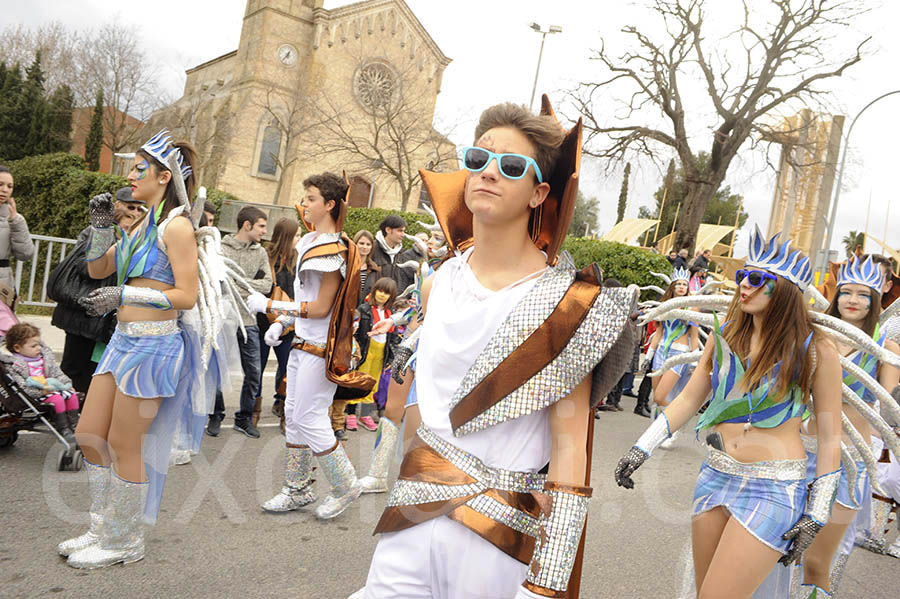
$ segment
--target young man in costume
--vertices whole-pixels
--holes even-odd
[[[485,111],[476,130],[474,147],[464,149],[464,171],[445,174],[423,172],[423,179],[453,255],[422,288],[426,315],[419,331],[415,374],[409,373],[403,385],[415,385],[422,424],[410,446],[376,532],[381,534],[362,596],[368,599],[444,597],[577,597],[580,576],[579,549],[591,491],[588,478],[592,399],[600,400],[619,379],[631,354],[630,328],[625,325],[637,298],[637,289],[602,289],[596,266],[577,272],[567,255],[557,255],[573,213],[580,159],[581,123],[566,133],[556,120],[545,96],[541,117],[521,106],[501,104]]]
[[[369,375],[350,370],[353,312],[357,305],[360,286],[358,257],[354,243],[341,231],[347,207],[345,199],[349,188],[345,181],[331,172],[307,178],[303,183],[306,193],[300,213],[309,231],[297,245],[299,259],[294,284],[295,302],[273,301],[255,292],[248,299],[248,305],[253,312],[282,314],[265,334],[265,342],[272,346],[277,345],[285,327],[294,324],[295,336],[287,368],[287,383],[285,407],[285,478],[282,491],[261,506],[267,512],[281,512],[294,510],[317,500],[312,475],[314,457],[332,487],[330,494],[315,511],[319,519],[331,519],[341,514],[359,496],[361,489],[354,469],[331,427],[330,408],[338,386],[359,390],[363,397],[376,382]]]

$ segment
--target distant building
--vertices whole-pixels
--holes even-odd
[[[85,145],[94,111],[94,106],[74,108],[72,118],[72,144],[70,152],[81,156],[85,156]],[[127,175],[127,172],[120,172],[123,166],[113,159],[113,153],[108,146],[104,144],[101,149],[99,167],[99,172],[123,175]],[[114,117],[116,122],[121,122],[122,118],[126,119],[128,129],[138,129],[143,126],[142,122],[110,106],[105,106],[104,121],[111,121]]]
[[[292,205],[301,199],[303,178],[321,171],[345,172],[355,179],[353,204],[397,208],[400,202],[398,188],[378,162],[342,152],[350,137],[360,144],[372,143],[373,122],[379,118],[379,105],[407,101],[416,108],[405,111],[403,127],[420,127],[429,138],[410,152],[416,169],[455,153],[454,145],[433,130],[434,108],[444,69],[450,63],[403,0],[368,0],[333,9],[325,9],[323,0],[247,0],[239,48],[188,70],[182,98],[154,114],[147,126],[150,131],[165,126],[194,145],[199,155],[197,170],[201,183],[233,194],[242,200],[265,204]],[[406,208],[415,211],[421,191],[416,187]],[[347,138],[333,135],[339,126]],[[368,188],[374,177],[374,191]]]

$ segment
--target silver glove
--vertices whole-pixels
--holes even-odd
[[[114,286],[108,286],[95,289],[85,296],[78,298],[78,303],[86,312],[90,316],[96,317],[103,316],[116,309],[121,303],[122,291],[122,287]]]
[[[391,364],[391,378],[399,384],[403,384],[406,375],[408,371],[408,362],[414,352],[411,348],[401,345],[394,350],[394,358]]]
[[[779,559],[779,563],[781,563],[785,566],[789,566],[794,562],[799,564],[803,553],[813,542],[816,535],[823,527],[805,514],[790,530],[783,535],[783,540],[794,540],[787,553]]]
[[[114,226],[116,223],[114,216],[114,197],[109,193],[104,193],[93,197],[89,202],[89,215],[91,226],[95,228],[105,228]]]
[[[630,476],[648,459],[649,455],[636,446],[629,449],[623,457],[619,461],[615,469],[614,475],[617,485],[629,489],[634,489],[634,483]]]

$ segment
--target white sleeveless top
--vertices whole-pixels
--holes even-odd
[[[426,308],[426,315],[418,345],[416,380],[419,410],[424,424],[446,441],[476,456],[490,466],[519,471],[537,471],[549,462],[551,446],[548,412],[547,408],[473,433],[457,437],[453,435],[449,417],[451,408],[450,401],[465,375],[494,333],[512,310],[533,288],[540,276],[530,276],[501,290],[491,291],[480,284],[467,263],[471,249],[459,257],[448,260],[436,272]]]

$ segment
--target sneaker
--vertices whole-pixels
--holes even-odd
[[[346,418],[345,429],[349,431],[358,431],[357,422],[357,418],[355,414],[348,414]]]
[[[335,431],[334,430],[334,435],[337,441],[344,441],[347,437],[346,433],[344,429],[339,429]]]
[[[221,424],[221,418],[214,416],[210,416],[208,420],[208,424],[206,429],[206,433],[212,437],[216,437],[220,434]]]
[[[359,425],[366,429],[366,430],[373,431],[377,430],[377,425],[371,416],[364,416],[359,419]]]
[[[235,420],[234,426],[234,430],[242,433],[252,438],[259,438],[260,436],[259,430],[255,427],[249,419],[245,420]]]

